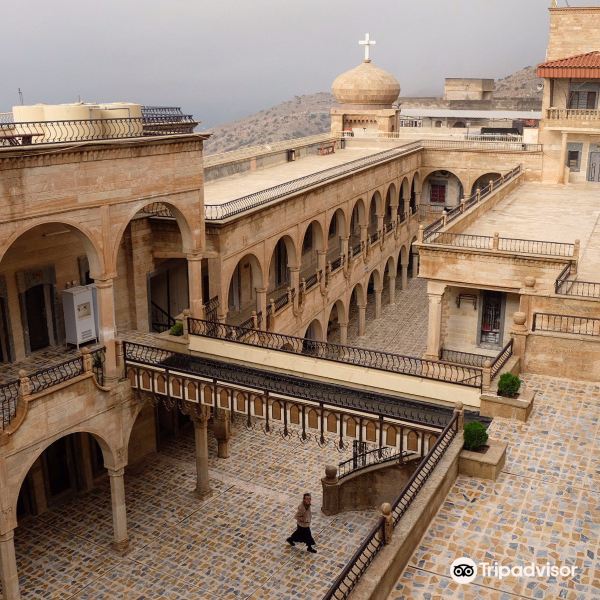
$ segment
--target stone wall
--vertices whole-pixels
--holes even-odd
[[[600,31],[600,7],[574,7],[570,8],[550,8],[550,36],[545,60],[550,61],[598,50],[598,31]]]

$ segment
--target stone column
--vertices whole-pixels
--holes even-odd
[[[349,236],[343,237],[340,236],[340,251],[341,255],[346,257],[346,259],[347,259],[349,252]]]
[[[564,183],[566,162],[567,158],[567,148],[568,132],[562,132],[561,147],[560,162],[558,175],[558,179],[557,183]]]
[[[262,329],[267,330],[267,288],[265,287],[263,288],[256,288],[257,311],[262,313]]]
[[[408,287],[408,264],[402,264],[401,267],[401,289],[405,291]]]
[[[389,301],[390,305],[395,305],[395,301],[396,281],[396,276],[390,276],[389,279]]]
[[[114,549],[120,552],[122,552],[128,548],[128,542],[126,507],[124,477],[124,468],[116,469],[107,468],[110,481],[112,514],[113,520],[114,539],[112,543]]]
[[[429,308],[428,329],[426,358],[430,360],[438,360],[440,355],[441,339],[442,313],[442,299],[446,285],[440,284],[435,284],[430,282],[428,286],[428,298]]]
[[[229,458],[230,452],[229,441],[231,437],[231,425],[228,411],[219,409],[216,418],[214,419],[213,432],[217,441],[218,447],[217,454],[218,458]]]
[[[295,292],[293,304],[294,310],[298,309],[299,298],[300,282],[300,268],[296,266],[292,267],[289,267],[290,277],[290,287],[295,290]]]
[[[417,252],[413,251],[412,268],[413,277],[415,278],[419,275],[418,274],[419,256]]]
[[[377,231],[380,232],[380,235],[383,235],[384,217],[383,213],[382,215],[378,214],[376,215],[377,219]]]
[[[141,331],[145,332],[151,330],[148,300],[148,274],[154,270],[154,261],[152,255],[152,230],[149,219],[135,219],[130,222],[131,237],[132,275],[135,294],[134,298],[136,321],[136,328]]]
[[[97,279],[95,283],[97,290],[98,307],[99,339],[106,349],[104,372],[105,386],[109,387],[119,379],[120,375],[117,365],[116,347],[115,344],[116,331],[113,278]]]
[[[366,331],[366,310],[367,304],[358,304],[359,312],[358,334],[359,338],[365,335]]]
[[[375,295],[375,319],[377,319],[381,318],[382,306],[382,293],[383,289],[382,287],[380,288],[376,288],[374,289]]]
[[[16,557],[14,543],[14,530],[11,530],[0,535],[0,582],[2,583],[3,597],[4,600],[18,600],[20,596],[19,584]]]
[[[208,460],[208,411],[203,407],[199,407],[198,413],[192,415],[192,419],[194,426],[195,439],[196,467],[197,480],[195,492],[200,499],[204,499],[211,495],[212,492],[210,488]]]
[[[361,243],[366,244],[368,247],[367,239],[368,241],[368,225],[362,225],[361,223],[360,228],[360,237]]]
[[[320,284],[321,290],[325,290],[327,282],[326,272],[327,264],[327,252],[323,250],[317,250],[317,268],[321,271],[321,275]]]
[[[348,327],[348,322],[339,322],[340,332],[340,344],[342,345],[346,345],[347,343]]]
[[[202,259],[201,255],[197,254],[187,254],[188,276],[189,306],[192,318],[203,318],[204,313],[203,308],[202,277],[201,267]]]
[[[519,357],[521,360],[521,370],[525,370],[525,358],[528,329],[526,325],[527,313],[519,311],[514,313],[513,318],[513,325],[510,332],[513,339],[513,355]]]

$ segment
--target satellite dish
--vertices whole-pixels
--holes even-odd
[[[537,91],[542,91],[544,87],[544,84],[542,83],[538,83],[536,87]]]

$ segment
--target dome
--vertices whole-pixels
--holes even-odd
[[[400,84],[393,75],[374,65],[369,61],[365,61],[356,67],[338,76],[332,84],[332,92],[338,103],[345,105],[356,105],[372,107],[376,106],[388,108],[396,101],[400,93]]]

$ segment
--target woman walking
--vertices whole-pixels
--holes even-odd
[[[297,529],[286,541],[293,547],[297,541],[297,543],[305,543],[307,546],[307,551],[313,553],[317,553],[317,550],[313,547],[315,544],[310,528],[312,516],[311,509],[311,496],[308,492],[303,495],[303,500],[298,508],[295,516],[297,524]]]

